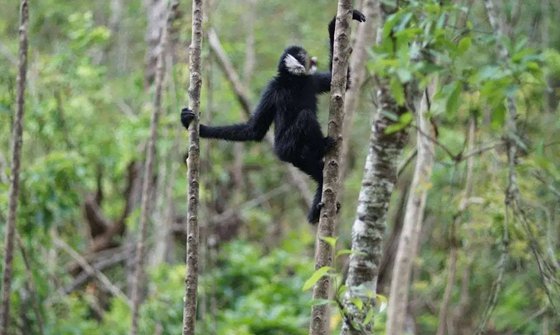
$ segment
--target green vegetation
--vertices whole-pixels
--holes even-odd
[[[560,7],[552,1],[500,1],[499,11],[509,27],[506,44],[511,56],[507,63],[501,62],[483,4],[458,1],[441,7],[434,1],[412,1],[388,19],[382,34],[395,37],[369,49],[368,73],[350,137],[351,144],[336,243],[339,249],[348,249],[375,105],[376,76],[389,78],[392,96],[400,103],[405,103],[405,86],[415,79],[423,89],[433,77],[439,80],[430,115],[438,130],[435,163],[428,198],[418,254],[414,266],[408,313],[415,334],[435,334],[440,321],[438,316],[448,277],[448,255],[453,247],[458,253],[448,319],[455,334],[474,334],[499,273],[498,264],[506,244],[508,257],[498,301],[487,325],[488,334],[560,334],[560,107],[560,29],[555,25]],[[123,296],[114,296],[115,289],[128,296],[139,213],[141,173],[152,108],[153,85],[146,83],[146,11],[141,2],[111,1],[123,5],[120,14],[107,1],[30,1],[30,48],[22,168],[10,317],[10,334],[80,335],[129,333],[131,310]],[[267,142],[239,144],[202,140],[200,200],[201,250],[197,333],[224,335],[307,335],[312,300],[310,290],[301,290],[313,273],[314,228],[305,222],[306,204]],[[174,23],[157,147],[147,255],[148,283],[140,319],[140,334],[180,334],[183,314],[186,199],[186,168],[183,160],[189,135],[179,125],[179,108],[187,104],[186,89],[188,78],[187,48],[190,37],[190,2],[181,1],[181,15]],[[333,1],[213,1],[204,30],[212,26],[255,103],[263,86],[274,74],[281,51],[290,44],[300,44],[319,59],[320,70],[328,65],[327,23],[337,9]],[[0,219],[0,250],[3,255],[9,183],[10,136],[16,95],[18,7],[16,1],[0,0]],[[246,118],[230,85],[204,39],[203,56],[202,119],[217,124],[237,122]],[[386,242],[402,221],[413,163],[402,171],[390,205]],[[521,208],[505,210],[508,170],[505,137],[513,137],[519,150],[516,169]],[[453,224],[462,202],[468,155],[475,156],[472,198],[458,225]],[[381,303],[389,293],[393,249],[385,248],[387,265],[381,269],[378,292]],[[406,112],[388,132],[407,129],[411,135],[404,157],[415,148],[414,116]],[[506,97],[515,98],[518,134],[506,134]],[[469,121],[476,119],[476,152],[465,152]],[[79,265],[81,261],[60,245],[61,240],[99,271],[91,276]],[[341,252],[331,273],[340,279],[346,270],[347,252]],[[248,15],[254,15],[254,51],[247,50]],[[331,332],[337,334],[343,319],[332,301]],[[384,334],[385,309],[374,316],[376,334]],[[320,119],[325,130],[329,99],[320,97]],[[415,62],[418,43],[430,54],[423,61]],[[248,53],[255,52],[254,71],[245,71]],[[506,222],[510,241],[502,241]],[[460,18],[468,13],[468,19],[462,26]],[[99,273],[114,287],[108,288]]]

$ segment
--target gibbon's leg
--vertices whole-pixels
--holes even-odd
[[[310,176],[317,182],[317,188],[314,196],[313,201],[308,213],[308,221],[312,224],[316,224],[319,220],[319,216],[322,205],[321,200],[322,195],[323,177],[323,169],[324,163],[320,160],[311,159],[303,157],[291,163],[296,167]]]

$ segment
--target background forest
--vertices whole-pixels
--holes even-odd
[[[365,168],[374,117],[386,117],[393,123],[384,133],[401,136],[404,148],[398,159],[398,175],[389,206],[383,240],[374,247],[381,252],[376,275],[378,303],[363,323],[374,327],[376,334],[560,334],[560,37],[558,0],[494,1],[501,35],[491,23],[486,1],[400,1],[398,10],[380,16],[378,0],[355,1],[355,8],[376,8],[367,12],[370,36],[361,36],[353,22],[354,57],[363,57],[362,67],[352,67],[352,101],[344,137],[349,149],[341,156],[342,181],[336,239],[329,242],[338,250],[329,275],[336,290],[331,303],[330,328],[338,334],[347,315],[339,299],[348,271],[353,228],[361,219],[358,197],[372,171]],[[134,262],[141,212],[142,184],[154,97],[161,32],[166,23],[168,0],[125,1],[43,0],[30,2],[29,45],[20,192],[10,301],[9,334],[126,334],[130,331],[132,286],[135,280]],[[240,335],[307,334],[313,303],[310,287],[320,275],[314,271],[315,231],[305,218],[315,184],[307,177],[291,170],[275,156],[269,143],[232,143],[201,140],[199,229],[200,233],[197,334]],[[328,24],[337,10],[335,1],[204,0],[205,11],[202,71],[201,123],[228,124],[245,120],[265,84],[275,75],[280,53],[291,44],[302,45],[319,60],[319,70],[328,70]],[[139,334],[178,334],[182,331],[187,203],[186,155],[189,135],[179,123],[179,111],[188,104],[189,52],[192,18],[190,1],[181,1],[169,31],[165,58],[162,104],[149,204],[145,262],[146,282],[139,318]],[[0,254],[4,255],[10,181],[10,136],[16,108],[19,6],[15,0],[0,0]],[[419,106],[415,113],[381,114],[379,88],[384,86],[399,106]],[[326,132],[329,100],[327,93],[320,98],[319,118]],[[404,331],[387,331],[388,313],[399,313]],[[428,196],[425,205],[415,209],[406,201],[419,193]],[[406,293],[401,305],[393,304],[392,284]],[[409,259],[410,281],[394,268]],[[415,170],[426,172],[418,181]],[[411,98],[410,87],[419,89]]]

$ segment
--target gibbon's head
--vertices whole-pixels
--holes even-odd
[[[278,67],[278,72],[281,74],[286,74],[298,76],[311,75],[316,71],[316,66],[317,62],[315,57],[309,57],[307,51],[301,47],[297,46],[293,46],[286,48],[282,55]]]

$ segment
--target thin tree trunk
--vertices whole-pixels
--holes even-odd
[[[358,201],[357,215],[352,228],[352,252],[350,259],[348,276],[346,280],[346,291],[343,302],[345,316],[342,331],[343,335],[356,334],[372,334],[373,322],[363,324],[368,312],[374,308],[377,285],[377,280],[383,245],[383,239],[386,227],[386,219],[390,198],[396,181],[398,161],[407,138],[406,132],[402,131],[390,134],[385,133],[386,128],[395,123],[388,115],[401,115],[407,110],[398,105],[391,94],[387,81],[380,78],[377,92],[379,108],[372,123],[369,150],[365,163],[363,179]],[[383,4],[379,1],[380,13],[379,27],[383,27],[386,17],[390,14]],[[354,303],[358,298],[363,304],[362,308],[358,308]],[[380,43],[381,34],[378,29],[377,39]]]
[[[29,9],[27,0],[21,0],[20,11],[19,42],[19,50],[17,88],[16,113],[14,118],[12,138],[12,160],[11,169],[12,175],[9,192],[8,217],[6,224],[5,241],[4,245],[5,251],[3,261],[2,296],[2,303],[0,313],[0,335],[8,335],[9,316],[13,258],[19,190],[19,185],[21,158],[24,109],[27,66],[28,40],[27,32],[28,32]]]
[[[131,296],[132,304],[132,321],[130,335],[136,335],[138,332],[139,311],[141,303],[144,279],[144,267],[145,241],[147,233],[148,220],[150,215],[149,210],[149,202],[153,187],[152,182],[152,177],[154,161],[156,154],[157,128],[159,124],[159,119],[162,112],[162,94],[164,82],[167,39],[173,18],[178,6],[178,0],[175,0],[172,4],[168,11],[166,24],[160,35],[159,50],[159,54],[157,57],[157,64],[155,78],[155,84],[154,107],[151,119],[150,130],[150,136],[146,151],[146,159],[142,189],[139,233],[135,256],[135,272],[132,283],[132,292]]]
[[[144,5],[147,16],[147,27],[145,37],[147,48],[145,58],[144,85],[147,90],[150,87],[154,80],[156,73],[158,55],[160,52],[158,49],[160,45],[162,29],[164,24],[167,1],[161,0],[144,0]]]
[[[454,217],[451,227],[450,240],[450,252],[448,260],[448,277],[439,314],[439,323],[437,333],[437,335],[445,335],[448,322],[449,306],[454,286],[457,268],[458,244],[456,233],[457,227],[460,223],[467,209],[472,192],[473,180],[474,156],[467,157],[467,168],[465,182],[465,190],[458,210]],[[472,116],[469,126],[467,152],[472,152],[474,149],[476,124],[476,120]]]
[[[243,73],[243,80],[247,88],[251,81],[253,76],[256,63],[255,44],[255,31],[254,31],[257,1],[258,0],[246,0],[246,4],[247,10],[245,18],[246,18],[246,38],[245,59]]]
[[[366,17],[366,22],[361,23],[358,27],[352,54],[350,58],[351,80],[350,88],[346,92],[344,109],[345,115],[342,135],[346,140],[342,142],[340,175],[343,180],[347,171],[348,154],[351,141],[350,140],[354,114],[358,106],[361,89],[366,76],[366,62],[368,58],[368,49],[375,43],[375,27],[379,19],[379,8],[377,5],[377,0],[366,0],[363,8],[363,12]]]
[[[344,106],[345,92],[350,51],[350,21],[352,10],[352,0],[339,0],[336,21],[333,51],[333,58],[330,105],[329,110],[328,135],[337,141],[334,147],[325,157],[324,180],[322,195],[322,201],[325,205],[322,209],[316,237],[315,270],[332,265],[333,255],[333,246],[324,239],[334,237],[337,207],[337,198],[339,191],[339,176],[342,139],[342,130],[344,118]],[[320,335],[327,334],[329,329],[329,309],[327,304],[313,305],[309,335]],[[329,297],[330,280],[329,276],[324,276],[314,285],[313,300],[325,299]]]
[[[432,174],[432,169],[434,161],[434,143],[433,138],[434,132],[427,115],[429,108],[428,98],[432,96],[433,89],[429,88],[421,99],[419,106],[415,107],[417,128],[417,158],[415,170],[410,190],[404,222],[396,257],[392,278],[388,308],[387,334],[403,334],[407,311],[409,287],[413,263],[417,251],[427,195]]]
[[[16,237],[22,258],[24,263],[27,280],[25,284],[28,291],[29,291],[32,308],[36,318],[37,326],[39,334],[42,335],[45,333],[44,330],[43,320],[40,308],[40,303],[37,291],[35,282],[32,271],[32,267],[30,263],[28,254],[19,235],[16,235]]]
[[[487,304],[476,332],[477,335],[486,333],[486,325],[497,304],[499,296],[503,283],[503,279],[506,265],[509,258],[508,248],[509,242],[509,221],[510,217],[509,208],[511,207],[515,208],[518,204],[519,194],[516,171],[517,141],[517,129],[516,125],[517,109],[514,98],[510,93],[506,99],[507,114],[506,118],[505,133],[508,163],[508,185],[506,190],[505,201],[506,209],[502,239],[501,244],[501,255],[498,267],[498,275],[492,286],[492,291],[489,297]],[[507,47],[504,43],[506,36],[504,32],[504,22],[500,22],[498,14],[495,8],[494,3],[490,0],[484,0],[487,15],[494,33],[496,35],[497,45],[500,57],[504,64],[508,64],[510,56]]]
[[[189,91],[190,109],[195,113],[195,118],[189,132],[190,138],[189,153],[187,161],[188,169],[188,202],[187,225],[186,260],[187,266],[185,280],[184,312],[183,317],[183,335],[195,335],[195,328],[197,297],[198,269],[198,244],[199,240],[198,217],[199,193],[199,168],[200,164],[199,157],[199,128],[200,94],[202,84],[201,65],[201,60],[203,8],[203,0],[193,0],[192,5],[192,36],[190,50],[190,82]]]

